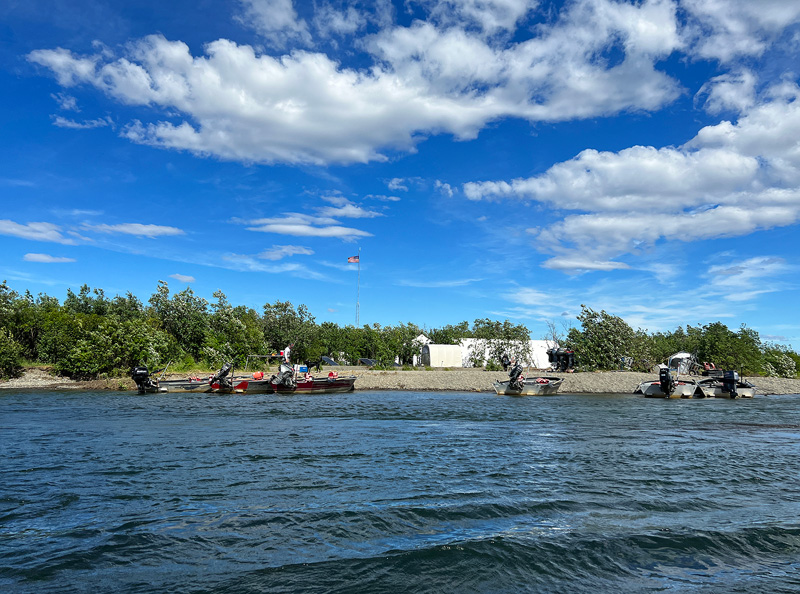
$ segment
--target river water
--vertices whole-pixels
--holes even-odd
[[[193,593],[302,592],[798,592],[800,582],[800,396],[772,396],[746,400],[666,400],[607,395],[513,398],[480,393],[366,392],[317,396],[136,395],[132,393],[0,392],[0,592],[189,592]]]

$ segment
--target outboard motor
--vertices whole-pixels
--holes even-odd
[[[233,367],[233,363],[226,363],[216,374],[209,379],[209,384],[219,383],[220,388],[232,389],[232,385],[231,381],[227,377]]]
[[[522,375],[523,368],[519,363],[515,363],[509,372],[509,388],[516,390],[521,390],[523,386],[524,382],[524,378]]]
[[[554,370],[564,372],[571,368],[575,368],[575,360],[574,351],[563,348],[552,348],[547,350],[548,360]]]
[[[668,397],[670,396],[675,388],[675,383],[670,371],[668,368],[661,368],[659,371],[659,380],[661,391]]]
[[[546,351],[548,356],[548,360],[551,365],[552,366],[557,369],[557,360],[558,362],[557,353],[557,348],[551,348]]]
[[[722,385],[722,392],[729,394],[731,399],[735,399],[738,398],[738,392],[737,388],[739,381],[739,375],[737,371],[733,370],[727,370],[723,372]]]
[[[566,371],[567,369],[574,368],[575,364],[574,351],[570,350],[565,350],[563,356],[562,367],[561,371]]]
[[[147,367],[140,366],[134,368],[131,376],[137,387],[140,394],[143,394],[148,392],[157,391],[158,387],[157,381],[151,377]]]
[[[284,362],[279,365],[279,373],[275,376],[273,376],[272,382],[276,385],[283,385],[292,388],[296,386],[296,382],[294,376],[294,369],[289,363]]]

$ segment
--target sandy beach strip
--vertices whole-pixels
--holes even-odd
[[[341,375],[356,375],[355,386],[357,390],[442,391],[483,392],[495,393],[492,387],[493,381],[507,379],[507,374],[502,371],[489,371],[478,369],[391,370],[387,371],[367,369],[363,367],[326,367],[319,375],[325,375],[334,368]],[[557,376],[565,379],[559,392],[579,394],[631,394],[640,382],[658,379],[655,374],[622,371],[600,372],[583,372],[559,374],[542,370],[525,370],[526,377]],[[86,381],[77,381],[53,375],[45,368],[33,368],[26,370],[22,377],[0,382],[0,389],[24,389],[57,390],[79,389],[88,390],[134,390],[135,386],[130,378],[115,378]],[[800,379],[790,379],[770,377],[752,377],[747,379],[757,387],[757,395],[800,394]],[[169,374],[169,379],[180,379],[188,374]],[[701,379],[699,375],[692,378]]]

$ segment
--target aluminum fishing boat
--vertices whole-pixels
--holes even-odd
[[[168,380],[155,377],[156,373],[150,374],[146,367],[138,367],[134,369],[132,377],[140,394],[153,393],[217,393],[222,394],[243,393],[247,390],[248,382],[244,380],[235,380],[228,376],[234,367],[229,363],[221,368],[218,372],[208,378],[192,377],[181,379],[174,379]]]
[[[496,394],[501,395],[513,395],[536,396],[552,395],[557,393],[563,381],[563,378],[553,377],[536,377],[534,378],[523,378],[522,382],[515,382],[511,379],[507,380],[499,380],[493,383]]]
[[[641,382],[634,390],[634,394],[642,394],[648,398],[705,398],[706,394],[699,388],[696,380],[683,377],[695,369],[696,363],[693,356],[688,353],[681,352],[675,354],[670,357],[666,366],[660,365],[658,379]]]
[[[749,382],[739,377],[738,372],[732,371],[725,371],[722,377],[715,377],[699,380],[698,383],[699,388],[703,391],[706,397],[735,399],[740,398],[754,398],[756,391],[756,387]]]
[[[268,394],[272,393],[285,394],[317,394],[353,392],[356,376],[339,376],[337,372],[331,371],[327,376],[315,377],[308,373],[296,372],[294,368],[287,363],[281,363],[278,374],[267,377],[261,372],[254,373],[251,378],[247,378],[247,393],[254,394]]]

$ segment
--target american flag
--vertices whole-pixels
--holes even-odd
[[[348,257],[348,263],[359,263],[359,255],[355,255],[357,256]]]

